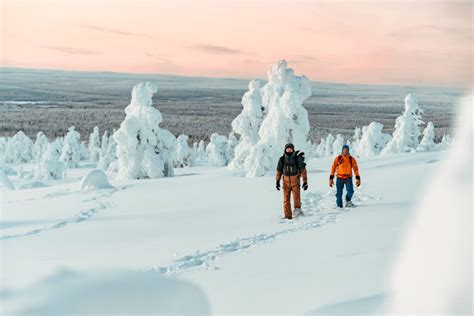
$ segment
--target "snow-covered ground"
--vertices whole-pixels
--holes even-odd
[[[1,251],[1,299],[3,312],[32,311],[51,311],[48,307],[54,306],[64,312],[57,304],[59,298],[90,301],[93,296],[87,290],[94,289],[95,297],[114,297],[120,307],[128,298],[135,303],[133,310],[185,311],[183,306],[204,313],[323,313],[338,310],[356,312],[361,305],[366,313],[382,305],[390,291],[390,277],[400,244],[418,201],[446,156],[445,151],[380,156],[358,160],[363,184],[356,192],[354,201],[359,207],[340,210],[334,208],[335,202],[334,192],[328,186],[329,169],[333,158],[313,159],[308,162],[309,190],[302,193],[304,216],[291,221],[282,220],[282,193],[275,190],[273,177],[247,178],[234,175],[224,167],[212,167],[205,165],[175,169],[175,177],[146,180],[117,180],[109,173],[110,188],[80,191],[81,178],[91,171],[91,166],[81,162],[81,168],[67,170],[67,178],[62,180],[45,180],[29,186],[34,181],[15,176],[8,176],[17,190],[1,189],[0,247]],[[155,303],[158,297],[135,292],[145,289],[167,292],[162,288],[172,290],[168,305]],[[84,311],[83,307],[64,304],[66,311]],[[35,165],[22,165],[24,178]],[[116,293],[120,287],[116,281],[130,289],[128,293]],[[157,281],[139,286],[140,282],[151,279]],[[93,307],[87,311],[99,311]]]

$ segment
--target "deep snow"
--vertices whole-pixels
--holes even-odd
[[[363,184],[355,193],[356,208],[336,210],[334,193],[328,186],[328,176],[332,157],[308,161],[310,189],[302,195],[305,216],[290,222],[282,219],[282,195],[274,187],[273,177],[249,178],[235,176],[224,167],[197,166],[192,168],[177,168],[175,177],[145,180],[117,180],[109,176],[113,188],[78,192],[80,179],[91,170],[91,166],[68,170],[68,178],[61,180],[44,180],[45,187],[12,191],[2,190],[0,243],[2,254],[1,268],[2,310],[8,312],[27,310],[39,305],[27,294],[35,289],[49,286],[47,278],[65,269],[84,276],[96,275],[95,270],[122,270],[155,274],[194,287],[204,294],[201,306],[205,309],[208,300],[212,313],[242,312],[297,313],[325,312],[336,306],[344,311],[351,310],[356,302],[362,301],[365,310],[382,305],[390,290],[390,276],[399,246],[420,195],[445,158],[445,151],[389,155],[358,160]],[[31,181],[11,175],[10,179],[17,188]],[[60,284],[65,290],[78,291],[67,280]],[[45,297],[41,307],[58,301],[53,297]],[[34,169],[34,165],[23,165],[23,174]],[[106,297],[107,293],[98,293],[99,297]]]

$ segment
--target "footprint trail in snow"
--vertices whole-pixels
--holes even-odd
[[[304,205],[305,215],[290,221],[282,220],[281,222],[289,225],[290,227],[270,233],[265,233],[247,237],[239,238],[227,243],[219,245],[215,249],[204,251],[197,250],[195,253],[181,257],[173,261],[170,265],[161,267],[153,267],[151,270],[159,272],[169,276],[176,276],[194,269],[207,269],[211,270],[219,268],[210,266],[211,262],[223,256],[241,251],[270,242],[279,237],[294,233],[313,229],[328,224],[336,222],[338,216],[351,210],[348,208],[338,209],[334,207],[335,201],[334,191],[330,191],[324,194],[307,192],[302,194],[302,204]],[[357,201],[365,201],[377,198],[366,195],[359,191]]]

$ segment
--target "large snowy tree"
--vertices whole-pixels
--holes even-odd
[[[77,168],[81,157],[81,153],[80,134],[75,131],[75,127],[71,126],[68,131],[65,137],[60,158],[60,160],[64,162],[68,168]]]
[[[258,132],[264,117],[264,109],[262,105],[262,98],[260,90],[261,88],[261,80],[251,80],[248,87],[248,91],[244,95],[241,102],[243,106],[242,112],[232,121],[232,130],[240,136],[240,140],[234,151],[234,157],[229,165],[229,169],[236,171],[242,169],[245,160],[249,154],[252,147],[258,142],[259,138]]]
[[[422,110],[418,105],[416,98],[412,94],[408,94],[405,99],[405,109],[403,114],[396,119],[395,128],[391,140],[382,151],[382,154],[402,152],[410,152],[415,151],[419,143],[420,131],[420,125],[424,124],[421,118]]]
[[[308,78],[304,76],[295,76],[293,69],[288,68],[286,60],[281,60],[271,66],[268,72],[268,82],[261,88],[262,100],[262,105],[267,113],[258,132],[259,140],[252,148],[248,156],[244,162],[244,169],[247,176],[264,176],[267,172],[275,170],[278,157],[282,154],[285,143],[293,143],[298,150],[309,152],[308,143],[309,122],[307,110],[302,106],[303,102],[311,96],[311,84]]]
[[[6,147],[5,157],[5,161],[9,163],[22,163],[29,162],[33,160],[33,149],[34,145],[30,138],[22,131],[19,131],[12,137],[8,141]]]
[[[152,96],[157,90],[157,85],[154,83],[147,82],[135,85],[132,91],[132,97],[131,102],[125,109],[126,116],[120,127],[114,134],[114,139],[117,144],[117,178],[122,179],[136,179],[165,177],[174,175],[172,159],[172,155],[176,148],[176,139],[174,135],[159,126],[162,121],[162,116],[158,109],[152,107]]]

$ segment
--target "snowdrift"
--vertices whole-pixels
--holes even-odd
[[[80,191],[84,191],[100,189],[107,189],[114,188],[109,182],[107,176],[103,171],[96,169],[94,169],[82,178],[79,189]]]

